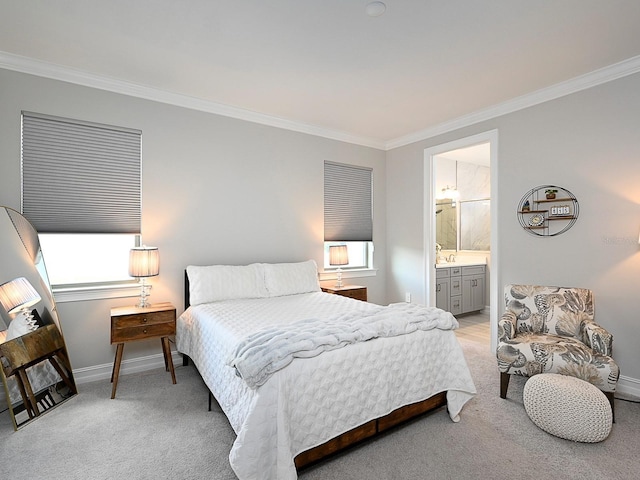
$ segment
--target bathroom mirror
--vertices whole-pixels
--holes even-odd
[[[482,164],[481,157],[488,155],[488,151],[478,151],[468,158],[473,158],[475,163],[453,160],[453,158],[463,158],[462,151],[471,149],[456,150],[437,157],[435,166],[436,176],[436,199],[435,203],[436,219],[436,241],[444,251],[490,251],[490,169],[488,165]],[[467,152],[467,157],[472,154]]]
[[[457,203],[449,199],[444,199],[436,201],[436,242],[440,245],[443,250],[458,250],[457,245]]]
[[[460,202],[460,245],[459,250],[480,251],[490,251],[490,199],[483,199],[474,201]]]
[[[470,201],[453,201],[446,199],[436,201],[436,242],[441,246],[442,250],[463,251],[490,251],[490,200],[486,199]]]
[[[0,270],[0,287],[17,279],[23,279],[22,283],[30,284],[40,298],[26,309],[33,315],[36,329],[27,327],[25,312],[9,313],[0,302],[0,350],[1,374],[4,387],[4,396],[16,430],[38,418],[43,414],[60,405],[75,395],[77,391],[66,347],[36,230],[19,212],[7,207],[0,207],[0,255],[2,259]]]

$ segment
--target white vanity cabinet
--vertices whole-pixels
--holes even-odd
[[[463,266],[440,267],[436,268],[436,306],[455,315],[481,310],[485,307],[485,287],[486,279],[485,265],[469,265]]]

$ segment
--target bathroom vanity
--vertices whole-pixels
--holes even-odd
[[[438,264],[436,268],[436,306],[455,315],[482,310],[485,306],[486,270],[486,264],[470,264],[458,265],[454,263]]]

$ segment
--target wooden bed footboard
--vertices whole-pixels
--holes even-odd
[[[370,421],[320,445],[297,455],[294,460],[296,468],[299,470],[362,441],[375,436],[395,426],[418,416],[446,405],[446,392],[441,392],[425,400],[399,408],[384,416]]]

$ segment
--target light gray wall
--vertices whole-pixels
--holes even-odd
[[[161,274],[152,279],[152,302],[172,301],[181,313],[183,305],[183,270],[189,264],[244,264],[259,261],[264,262],[299,261],[312,258],[321,266],[323,258],[323,176],[324,160],[372,167],[374,182],[374,261],[379,275],[349,281],[367,286],[370,301],[385,303],[386,221],[385,151],[368,148],[168,105],[0,69],[0,204],[20,210],[20,111],[26,110],[140,129],[143,133],[143,242],[160,248]],[[124,299],[59,303],[58,308],[74,369],[85,369],[113,362],[114,348],[109,345],[110,307],[133,304],[133,298]],[[124,360],[160,353],[159,342],[142,342],[125,346]]]
[[[639,308],[640,249],[637,241],[640,228],[640,138],[638,123],[640,116],[640,75],[634,75],[466,128],[387,152],[387,202],[388,302],[401,301],[406,291],[411,291],[420,302],[423,289],[423,237],[424,149],[493,129],[498,129],[498,225],[499,249],[491,253],[498,256],[500,288],[509,283],[523,283],[585,287],[594,290],[597,320],[614,334],[614,356],[629,387],[640,387],[640,355],[637,345],[640,334]],[[541,184],[556,184],[567,188],[578,198],[581,216],[569,231],[557,237],[534,237],[523,230],[518,223],[516,210],[521,197],[530,189]]]

